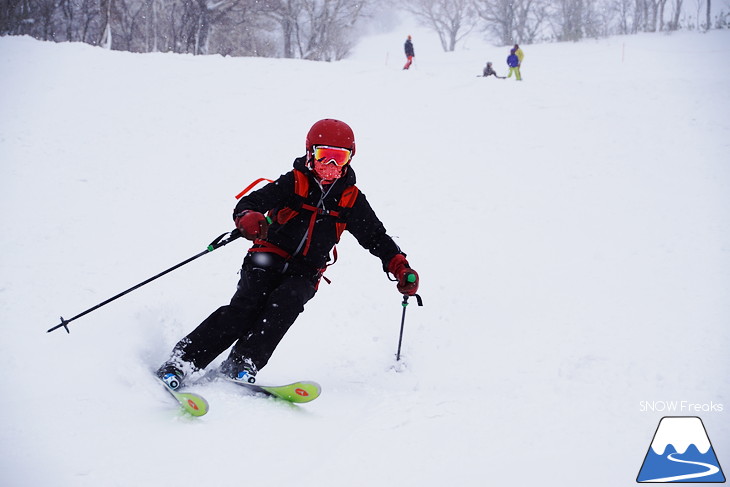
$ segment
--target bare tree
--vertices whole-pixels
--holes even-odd
[[[118,48],[128,51],[138,51],[142,47],[141,43],[135,41],[142,38],[142,26],[140,21],[144,13],[145,5],[143,2],[137,2],[133,0],[118,0],[117,6],[120,14],[116,23],[119,34],[117,38],[121,40],[122,45]]]
[[[158,52],[158,46],[157,40],[158,32],[158,10],[156,0],[144,0],[144,4],[145,12],[143,20],[144,20],[144,26],[142,32],[142,41],[144,48],[143,47],[144,52]]]
[[[91,39],[98,40],[99,34],[90,32],[94,30],[100,20],[100,2],[97,0],[57,0],[57,13],[54,19],[56,36],[56,40],[75,41],[94,43]]]
[[[614,18],[612,10],[607,1],[601,0],[580,0],[581,4],[578,13],[574,19],[580,25],[580,29],[575,28],[576,33],[580,30],[580,37],[578,39],[587,37],[596,38],[610,34],[610,25]]]
[[[376,8],[392,9],[392,3],[378,0],[0,0],[0,35],[31,35],[39,39],[55,41],[81,41],[110,48],[140,52],[161,51],[242,56],[296,57],[317,60],[337,60],[347,56],[361,34],[363,22]],[[685,14],[700,29],[712,29],[711,0],[697,0],[688,8],[686,0],[403,0],[411,13],[438,34],[444,51],[452,51],[473,28],[478,27],[494,36],[500,44],[530,43],[552,30],[556,39],[573,40],[615,33],[630,33],[679,29]],[[719,29],[727,24],[728,15],[722,11],[715,21]],[[667,3],[672,10],[669,20],[664,22]],[[685,11],[696,7],[696,15]]]
[[[577,41],[583,38],[583,20],[585,5],[583,0],[557,0],[555,12],[553,16],[553,21],[554,29],[557,40],[562,41]]]
[[[403,3],[406,10],[413,14],[421,24],[433,30],[438,34],[443,50],[447,52],[453,52],[457,43],[473,29],[475,25],[474,6],[470,0],[408,0]]]
[[[501,45],[508,45],[522,41],[516,37],[516,7],[520,0],[474,0],[474,6],[479,17],[485,21],[486,29],[495,34],[498,40]]]
[[[667,0],[645,0],[648,6],[650,14],[649,22],[647,30],[651,32],[655,32],[663,30],[664,24],[664,8]]]
[[[678,30],[680,22],[680,17],[682,9],[683,0],[674,0],[672,4],[672,14],[671,19],[667,25],[667,29],[671,31]]]
[[[472,4],[478,16],[483,20],[485,30],[494,34],[501,45],[509,45],[517,43],[529,43],[534,41],[547,17],[548,0],[472,0]]]
[[[295,35],[300,57],[305,59],[330,61],[342,59],[349,51],[355,42],[348,35],[349,29],[353,28],[361,14],[367,2],[355,0],[301,0],[303,14],[295,26]]]
[[[356,39],[353,34],[356,23],[364,14],[365,10],[373,2],[365,0],[257,0],[260,14],[275,21],[279,26],[283,57],[290,58],[298,57],[315,60],[334,60],[341,59],[348,54]]]
[[[296,33],[303,10],[303,4],[302,0],[263,0],[262,5],[264,14],[278,23],[281,31],[283,50],[283,57],[292,59],[295,55],[294,49]]]
[[[516,37],[522,43],[530,43],[534,41],[540,30],[548,15],[548,0],[524,0],[519,6],[517,10]]]
[[[77,36],[78,40],[94,45],[94,40],[98,38],[97,33],[100,29],[101,14],[100,16],[100,6],[98,2],[94,0],[83,0],[77,5],[78,11],[75,17],[79,21],[73,29],[77,31]]]
[[[636,33],[645,30],[646,26],[646,20],[648,16],[648,12],[645,0],[635,0],[634,5],[633,24],[632,29],[632,33]]]
[[[224,55],[239,56],[254,56],[275,57],[281,52],[278,48],[280,40],[276,22],[270,17],[265,14],[267,10],[263,4],[258,2],[244,1],[238,3],[225,15],[215,19],[214,27],[211,31],[209,42],[211,50]]]
[[[112,49],[112,36],[111,21],[113,5],[113,0],[100,0],[101,26],[101,32],[97,40],[96,44],[104,47],[108,49]]]
[[[54,41],[63,36],[64,28],[58,28],[57,20],[59,7],[55,0],[2,0],[0,4],[0,34],[23,35],[32,35],[40,40]]]
[[[664,30],[664,13],[665,7],[667,0],[658,0],[659,4],[659,11],[658,15],[659,19],[659,30],[662,31]]]
[[[636,31],[655,32],[663,29],[663,25],[664,5],[666,4],[666,0],[636,0],[636,10],[635,15],[637,22],[637,27]]]
[[[617,18],[617,29],[619,34],[629,34],[631,31],[630,21],[631,15],[631,8],[632,0],[613,0],[611,7]]]

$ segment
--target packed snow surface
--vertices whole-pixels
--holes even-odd
[[[349,59],[338,63],[115,52],[80,44],[43,43],[29,38],[0,37],[0,326],[0,375],[4,417],[0,431],[0,484],[7,486],[483,486],[614,486],[632,485],[661,416],[701,416],[721,464],[730,466],[730,70],[730,31],[627,36],[581,42],[524,46],[523,82],[477,77],[488,60],[504,76],[508,51],[472,38],[455,53],[442,53],[434,33],[411,29],[365,38]],[[48,328],[205,249],[214,238],[230,229],[234,195],[256,178],[282,175],[304,151],[304,137],[312,122],[329,117],[345,120],[356,131],[358,184],[420,275],[424,307],[407,306],[402,361],[394,361],[402,310],[400,296],[374,258],[346,234],[338,248],[339,261],[262,373],[260,383],[318,380],[324,390],[319,400],[299,407],[243,394],[234,384],[210,383],[194,388],[212,404],[209,414],[197,420],[181,414],[151,375],[177,341],[233,294],[247,243],[240,239],[68,325],[71,333]],[[412,33],[417,55],[413,69],[403,72],[403,40]],[[670,401],[689,406],[667,411]]]

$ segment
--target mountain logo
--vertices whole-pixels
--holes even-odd
[[[639,483],[663,483],[676,482],[699,483],[724,483],[726,479],[701,419],[697,417],[663,417],[660,421],[636,480]]]

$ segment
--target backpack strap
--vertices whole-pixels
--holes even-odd
[[[353,207],[357,198],[359,194],[358,188],[354,185],[353,185],[346,188],[343,192],[339,202],[339,207],[343,209],[348,209]],[[336,227],[337,241],[339,242],[342,234],[346,228],[346,222],[342,221],[336,223]],[[335,254],[335,262],[336,260],[336,252]]]
[[[267,241],[260,239],[254,239],[254,246],[249,249],[247,253],[263,252],[272,253],[280,256],[286,260],[288,260],[291,256],[290,254],[277,246]]]
[[[302,255],[307,255],[311,242],[311,238],[318,215],[325,213],[341,220],[347,209],[353,207],[359,195],[359,189],[354,185],[346,187],[339,199],[338,210],[325,211],[303,202],[309,196],[309,177],[302,171],[294,168],[294,193],[299,202],[293,205],[281,208],[272,216],[278,223],[282,224],[299,214],[302,209],[311,212],[304,248],[302,250]],[[285,259],[289,259],[291,255],[274,245],[264,240],[258,239],[254,241],[255,246],[248,252],[269,252],[279,255]],[[275,182],[266,178],[258,178],[235,197],[239,199],[249,192],[255,186],[262,181]],[[338,243],[346,227],[346,221],[335,222],[336,239]],[[333,261],[327,264],[324,268],[319,270],[320,278],[326,269],[337,261],[337,250],[335,245],[333,249]],[[328,283],[330,279],[324,278]]]
[[[301,197],[305,197],[308,196],[309,182],[308,177],[301,171],[295,168],[293,171],[295,179],[294,184],[294,190],[297,195]],[[261,177],[252,182],[248,186],[235,196],[236,199],[240,199],[258,184],[264,181],[271,183],[276,182],[270,179]]]
[[[273,183],[274,181],[267,178],[266,178],[261,177],[254,181],[250,184],[235,197],[236,199],[240,199],[241,198],[246,194],[254,187],[258,184],[263,181],[266,181],[270,183]]]
[[[359,194],[359,189],[354,185],[347,187],[343,192],[339,201],[339,208],[345,210],[353,207]],[[333,248],[332,255],[333,259],[332,262],[327,263],[323,269],[320,269],[320,277],[324,279],[329,284],[330,280],[323,276],[323,274],[329,266],[333,265],[337,262],[338,256],[336,245]],[[335,222],[336,228],[337,242],[339,242],[342,234],[346,228],[346,222],[342,221]],[[335,212],[334,211],[330,213],[337,217],[341,217],[345,211]]]
[[[294,178],[294,196],[287,206],[278,209],[272,210],[271,218],[280,224],[284,224],[299,214],[299,211],[303,208],[305,200],[309,193],[309,180],[306,174],[294,168],[293,172]]]
[[[310,245],[315,223],[318,215],[325,213],[336,218],[341,218],[343,214],[343,210],[349,208],[353,207],[357,198],[359,191],[356,186],[352,185],[345,188],[338,203],[339,210],[324,211],[321,209],[304,203],[300,206],[302,210],[310,211],[311,215],[308,227],[305,245],[301,255],[307,255]],[[346,227],[346,222],[342,221],[335,222],[336,228],[336,232],[337,242],[339,242],[340,238]],[[308,179],[303,175],[306,181],[308,186]],[[336,249],[335,252],[335,262],[336,260]]]
[[[297,169],[294,169],[293,172],[295,180],[294,181],[294,191],[297,196],[304,198],[308,197],[309,187],[309,179],[307,175],[303,172]]]

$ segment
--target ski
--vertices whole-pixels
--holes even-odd
[[[318,383],[311,381],[301,381],[285,385],[275,386],[254,384],[233,380],[235,379],[225,378],[226,381],[236,384],[255,394],[262,394],[266,396],[281,399],[293,403],[306,403],[315,400],[321,393],[321,387]]]
[[[158,379],[164,388],[179,404],[182,410],[191,415],[196,417],[205,415],[209,409],[209,405],[205,398],[197,394],[189,392],[180,392],[172,390],[163,382],[159,379]]]

